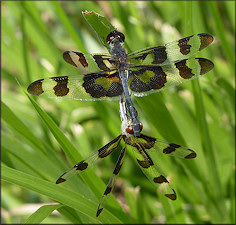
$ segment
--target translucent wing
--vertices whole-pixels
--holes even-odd
[[[119,157],[116,163],[115,169],[114,170],[110,178],[104,193],[101,199],[98,207],[96,216],[98,217],[102,211],[104,207],[106,202],[109,195],[112,191],[114,186],[114,180],[115,178],[119,173],[123,164],[125,153],[126,147],[122,147],[124,148],[122,149]]]
[[[87,158],[78,163],[70,169],[61,175],[56,182],[56,184],[58,184],[64,182],[79,172],[85,170],[88,166],[89,165],[91,166],[96,160],[100,158],[104,158],[111,154],[118,146],[122,138],[122,136],[120,135],[114,139],[110,142],[98,150],[94,152]]]
[[[146,151],[149,153],[150,152],[154,152],[161,153],[172,156],[187,159],[191,159],[196,157],[197,156],[196,152],[189,148],[172,143],[168,143],[167,141],[150,137],[145,135],[141,134],[139,138],[138,137],[139,142],[140,142],[146,147]]]
[[[111,70],[109,71],[103,71],[95,73],[88,74],[81,76],[78,75],[72,76],[52,77],[38,80],[30,84],[27,90],[29,93],[38,96],[40,95],[45,96],[52,98],[68,98],[78,100],[88,100],[92,101],[101,100],[118,100],[116,99],[110,99],[119,96],[123,91],[122,85],[119,76],[118,72],[115,70]]]
[[[198,34],[187,37],[167,44],[163,46],[159,46],[147,48],[133,52],[129,54],[128,53],[129,60],[131,64],[149,65],[150,64],[165,65],[173,63],[174,61],[186,59],[194,55],[212,43],[214,39],[213,38],[210,34],[203,33],[199,34]]]
[[[202,58],[191,58],[189,59],[181,60],[171,64],[162,66],[152,65],[138,66],[130,67],[129,74],[128,83],[130,88],[132,92],[135,96],[140,97],[156,92],[165,90],[173,86],[180,85],[180,84],[199,77],[214,68],[214,64],[210,60]]]
[[[140,137],[129,136],[131,137],[125,137],[125,142],[133,147],[134,153],[136,157],[136,159],[141,169],[151,182],[158,187],[161,192],[167,197],[172,200],[176,200],[176,193],[174,189],[172,187],[169,182],[165,177],[162,172],[157,165],[151,158],[147,152],[147,149],[149,149],[155,144],[155,140],[151,138],[147,141],[144,137],[138,138]]]
[[[66,62],[78,68],[80,72],[87,73],[102,71],[107,71],[115,69],[113,65],[114,62],[111,57],[110,54],[87,54],[79,52],[71,51],[67,51],[63,53],[63,57]]]

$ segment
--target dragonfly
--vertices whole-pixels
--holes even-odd
[[[81,71],[81,75],[53,77],[38,80],[30,84],[27,89],[28,93],[38,96],[40,95],[55,98],[69,98],[77,100],[109,100],[118,99],[123,93],[127,105],[128,111],[132,121],[132,126],[134,130],[134,136],[139,136],[140,132],[140,122],[137,118],[138,114],[131,100],[131,95],[139,97],[145,96],[154,93],[199,77],[213,69],[214,65],[210,60],[203,58],[191,58],[212,43],[214,39],[211,34],[203,33],[190,36],[164,45],[145,48],[128,54],[124,47],[125,35],[117,30],[112,30],[106,38],[108,53],[102,54],[89,54],[73,51],[64,51],[63,56],[64,60]]]
[[[122,123],[121,128],[121,134],[119,135],[100,149],[94,152],[87,158],[83,160],[75,165],[70,169],[61,175],[55,183],[58,184],[66,181],[73,176],[85,170],[90,166],[98,159],[103,159],[113,153],[118,147],[122,140],[124,144],[117,161],[114,169],[99,203],[96,214],[96,217],[98,217],[104,208],[107,199],[109,195],[112,191],[114,186],[114,181],[121,169],[123,164],[127,146],[130,146],[133,150],[137,162],[139,166],[144,173],[152,183],[156,185],[163,194],[168,198],[172,200],[176,200],[177,196],[175,191],[154,160],[152,159],[151,154],[162,153],[167,155],[174,156],[186,159],[194,159],[197,155],[194,151],[188,148],[173,143],[169,143],[163,140],[155,138],[140,133],[138,137],[134,135],[134,129],[131,118],[132,117],[128,116],[126,103],[124,99],[124,93],[119,98],[120,114]],[[142,131],[143,126],[142,123],[139,123],[139,129]]]

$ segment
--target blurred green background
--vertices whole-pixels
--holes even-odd
[[[235,80],[235,1],[196,1],[192,2],[174,1],[127,1],[99,1],[59,2],[55,1],[9,2],[3,1],[1,5],[2,38],[1,40],[2,54],[1,110],[2,122],[1,156],[2,160],[1,223],[10,223],[115,223],[235,223]],[[177,192],[177,200],[173,202],[161,195],[138,168],[131,150],[127,155],[115,187],[115,193],[117,200],[111,195],[100,217],[95,217],[97,206],[114,167],[119,151],[114,152],[110,157],[96,163],[93,168],[88,170],[60,185],[54,184],[58,177],[69,168],[120,134],[120,123],[118,102],[83,102],[72,100],[63,100],[34,97],[29,99],[25,93],[29,84],[35,80],[53,76],[75,75],[80,73],[62,59],[62,53],[67,50],[72,50],[90,53],[106,52],[96,34],[86,21],[82,14],[84,10],[94,11],[106,17],[117,29],[125,34],[130,52],[145,47],[164,44],[196,33],[210,33],[215,39],[211,45],[196,56],[207,58],[214,62],[215,68],[201,78],[170,89],[141,98],[132,98],[139,113],[139,118],[144,125],[144,133],[148,135],[186,146],[197,152],[197,158],[189,161],[158,155],[156,161]]]

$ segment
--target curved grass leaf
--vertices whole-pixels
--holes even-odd
[[[95,213],[97,208],[97,203],[90,200],[79,194],[69,190],[47,181],[41,179],[10,168],[2,165],[2,179],[6,181],[10,182],[25,188],[47,196],[63,204],[78,210],[91,218],[96,219]],[[121,223],[122,218],[119,219],[105,209],[103,213],[97,220],[97,222],[108,223]]]
[[[23,224],[39,224],[55,210],[59,209],[59,208],[64,206],[60,204],[59,204],[55,204],[57,205],[45,205],[41,207],[26,220]]]

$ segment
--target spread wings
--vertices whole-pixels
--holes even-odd
[[[147,48],[128,54],[129,63],[127,63],[127,69],[129,72],[128,82],[130,90],[134,95],[139,97],[150,94],[154,92],[161,91],[173,86],[178,85],[189,80],[197,78],[213,69],[214,65],[210,60],[202,58],[190,58],[213,42],[213,37],[209,34],[196,34],[162,46]],[[88,54],[72,51],[66,51],[63,55],[64,60],[70,64],[76,67],[85,74],[76,76],[66,76],[41,79],[30,84],[27,90],[30,94],[37,95],[44,95],[53,98],[71,98],[77,100],[112,100],[123,93],[122,83],[119,76],[118,67],[110,54]]]
[[[125,155],[126,147],[128,145],[132,147],[137,161],[141,169],[151,182],[158,187],[158,190],[167,197],[172,200],[176,200],[177,196],[175,191],[158,166],[157,162],[154,161],[150,155],[150,153],[161,153],[169,155],[187,159],[191,159],[196,157],[196,153],[192,150],[182,146],[175,144],[166,142],[155,138],[140,134],[140,136],[138,137],[131,135],[120,135],[94,153],[84,160],[83,160],[67,171],[60,176],[56,182],[58,184],[64,182],[73,176],[82,171],[86,170],[88,166],[91,166],[98,158],[102,159],[110,155],[116,150],[122,139],[124,140],[125,144],[121,151],[115,167],[100,201],[97,211],[96,216],[99,216],[103,209],[105,205],[106,201],[113,189],[115,179],[119,173],[123,164]]]

